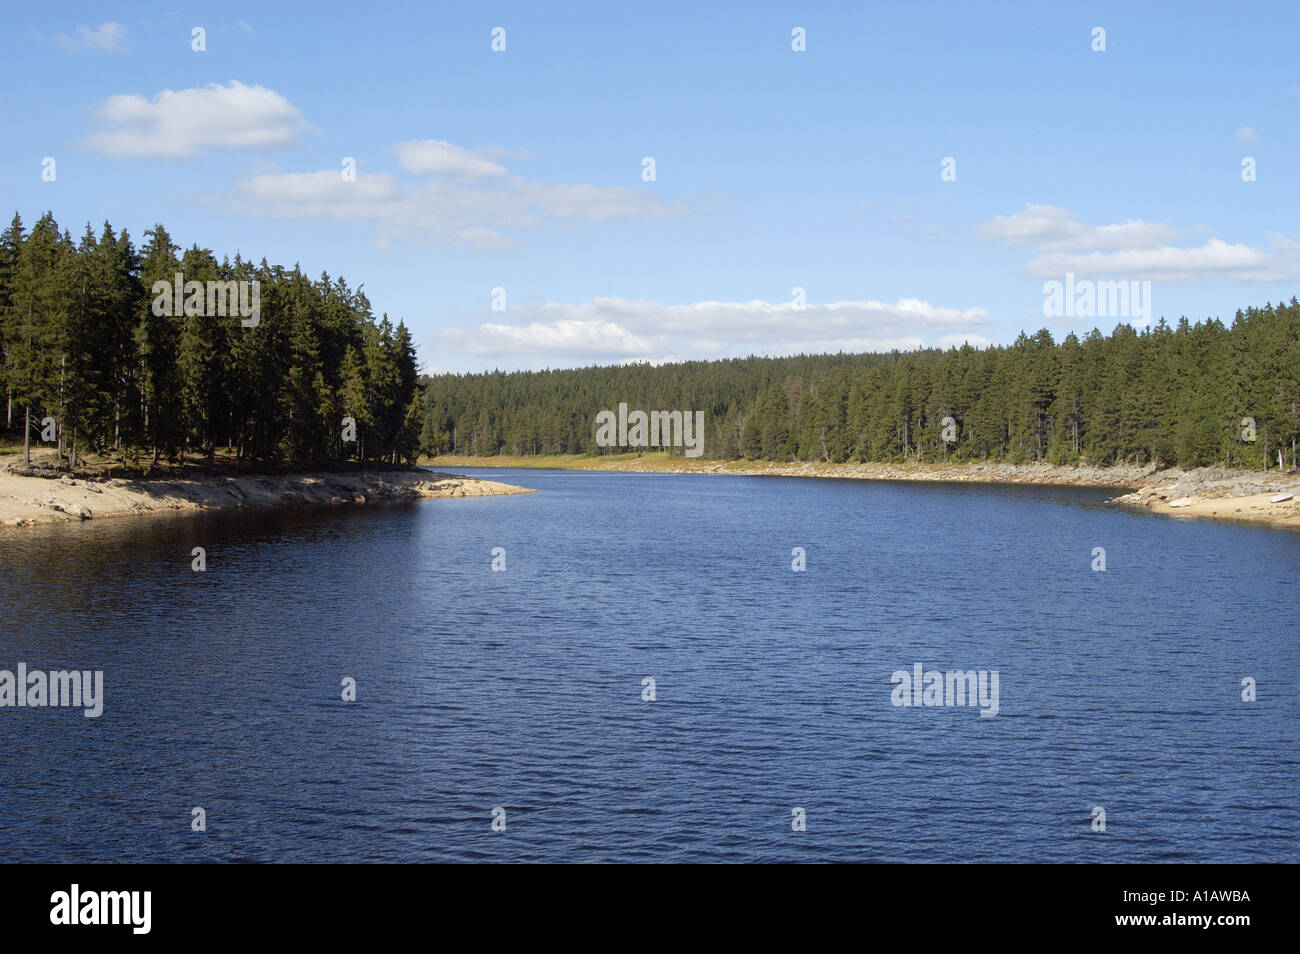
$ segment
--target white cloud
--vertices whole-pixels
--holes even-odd
[[[403,170],[422,177],[416,182],[400,181],[390,174],[357,172],[354,181],[345,181],[337,169],[303,173],[265,174],[241,181],[226,201],[239,213],[279,218],[365,221],[394,232],[422,233],[440,245],[496,250],[520,247],[520,240],[509,232],[541,228],[550,224],[664,219],[686,214],[686,202],[666,203],[652,190],[531,180],[514,174],[487,158],[511,155],[498,147],[469,150],[437,140],[403,142],[394,147]]]
[[[99,105],[95,117],[108,127],[87,137],[82,144],[109,156],[155,158],[192,158],[217,149],[263,149],[293,145],[307,124],[300,110],[279,93],[261,86],[249,86],[234,80],[227,86],[214,83],[204,87],[161,91],[150,101],[137,94],[114,95]]]
[[[1238,243],[1232,244],[1212,238],[1199,247],[1181,248],[1171,246],[1078,254],[1055,253],[1038,256],[1027,263],[1027,270],[1033,275],[1058,278],[1066,273],[1178,283],[1214,280],[1238,282],[1282,282],[1300,279],[1300,242],[1277,236],[1268,248],[1257,248]]]
[[[456,146],[440,140],[415,140],[396,144],[393,148],[403,169],[417,175],[448,175],[461,180],[478,180],[498,178],[506,175],[505,168],[485,157],[482,153]]]
[[[1260,141],[1258,135],[1254,129],[1248,126],[1243,125],[1234,132],[1234,137],[1237,141],[1245,143],[1252,143]]]
[[[470,329],[453,329],[442,332],[445,344],[458,353],[499,358],[506,355],[544,357],[562,363],[676,360],[764,354],[882,351],[969,342],[983,346],[989,340],[969,330],[984,325],[990,316],[983,308],[947,309],[916,299],[901,299],[893,304],[876,301],[851,301],[795,307],[791,302],[701,302],[670,306],[655,301],[600,298],[578,305],[551,303],[511,308],[511,322],[491,321]]]
[[[1069,210],[1056,206],[1027,204],[1025,210],[1009,216],[1000,215],[978,227],[978,233],[982,238],[1044,249],[1120,249],[1152,247],[1177,239],[1186,233],[1167,225],[1131,220],[1118,224],[1087,226],[1077,221]]]
[[[240,182],[237,187],[239,211],[276,217],[281,209],[288,209],[300,217],[344,220],[370,217],[378,212],[396,215],[403,206],[396,180],[391,175],[358,173],[355,181],[344,181],[340,169],[303,173],[266,173]]]
[[[590,358],[605,356],[630,356],[647,354],[653,347],[650,339],[637,335],[613,321],[560,319],[552,322],[533,322],[526,326],[515,326],[493,323],[483,324],[472,336],[451,330],[446,336],[460,352],[480,355],[500,353],[538,355],[571,355]]]
[[[124,25],[110,20],[93,29],[84,25],[77,25],[73,35],[60,34],[55,37],[55,42],[65,50],[74,51],[96,50],[103,52],[122,53],[129,52],[129,31]]]
[[[1067,209],[1029,204],[1024,211],[980,224],[978,232],[984,238],[1032,248],[1039,252],[1026,263],[1025,270],[1032,275],[1059,279],[1067,273],[1116,280],[1124,278],[1170,283],[1188,283],[1213,280],[1266,283],[1300,280],[1300,242],[1276,235],[1266,248],[1231,242],[1212,237],[1193,247],[1181,247],[1172,243],[1205,229],[1180,230],[1165,224],[1130,220],[1121,224],[1091,226],[1081,225]]]

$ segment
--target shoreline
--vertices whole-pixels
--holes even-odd
[[[531,458],[505,457],[453,457],[421,458],[421,463],[446,468],[561,469],[649,473],[684,473],[966,483],[1091,487],[1121,492],[1109,502],[1170,517],[1223,520],[1300,531],[1300,475],[1273,471],[1249,471],[1214,467],[1189,470],[1129,465],[1101,467],[1078,465],[974,463],[894,464],[889,463],[835,464],[820,462],[775,463],[771,462],[692,460],[660,454],[626,454],[595,457],[572,455]]]
[[[5,469],[0,461],[0,527],[16,527],[111,518],[234,509],[352,503],[412,499],[472,497],[524,494],[536,491],[509,484],[430,471],[369,471],[163,479],[89,479],[62,475],[56,478],[19,475]]]

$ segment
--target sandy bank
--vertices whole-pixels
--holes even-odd
[[[154,480],[91,480],[63,476],[52,478],[19,475],[5,468],[16,458],[0,459],[0,527],[137,515],[251,507],[269,507],[443,497],[470,497],[530,493],[534,491],[508,484],[425,471],[399,471],[274,475]]]

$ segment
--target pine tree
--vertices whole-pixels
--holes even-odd
[[[14,397],[13,365],[11,359],[11,350],[19,347],[17,319],[14,310],[14,293],[20,255],[26,233],[19,214],[15,213],[11,223],[0,236],[0,382],[4,386],[6,397],[6,427],[13,427]]]
[[[149,469],[156,465],[160,455],[175,456],[183,440],[183,423],[181,415],[181,380],[178,362],[182,301],[165,308],[164,288],[172,289],[181,265],[176,257],[177,248],[161,224],[157,224],[144,234],[148,240],[142,250],[141,265],[141,295],[137,308],[138,317],[135,329],[136,359],[136,377],[138,382],[140,431],[141,442],[153,452]]]
[[[47,212],[35,225],[21,247],[13,279],[11,321],[7,336],[8,381],[13,400],[23,409],[24,465],[30,467],[30,440],[36,412],[54,412],[60,405],[61,331],[65,326],[68,303],[65,260],[71,252],[51,213]]]

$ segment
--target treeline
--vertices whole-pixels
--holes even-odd
[[[0,383],[7,399],[3,423],[11,438],[27,443],[55,433],[60,457],[73,466],[86,451],[154,464],[200,454],[212,466],[219,448],[241,462],[268,467],[297,467],[347,461],[400,463],[415,458],[422,420],[415,350],[405,324],[374,319],[364,293],[326,275],[312,282],[298,269],[234,259],[218,261],[210,250],[195,245],[181,253],[161,224],[145,232],[146,243],[138,252],[126,230],[116,232],[107,221],[97,236],[89,225],[78,242],[47,213],[27,233],[18,215],[0,237]],[[154,283],[173,285],[176,276],[231,292],[224,316],[215,313],[210,294],[159,304]],[[235,286],[257,281],[257,317],[241,316]],[[344,431],[343,418],[355,421],[355,438]]]
[[[595,416],[600,409],[703,410],[706,418],[705,458],[817,461],[992,460],[1055,463],[1275,466],[1279,449],[1294,467],[1295,442],[1300,436],[1300,304],[1293,298],[1289,305],[1240,310],[1229,328],[1217,319],[1169,326],[1164,320],[1140,332],[1123,323],[1110,334],[1068,335],[1058,344],[1047,330],[1021,336],[1009,346],[855,355],[821,355],[533,372],[435,376],[424,381],[426,407],[421,442],[425,453],[512,455],[620,452],[595,446]],[[945,418],[955,425],[945,436]]]

